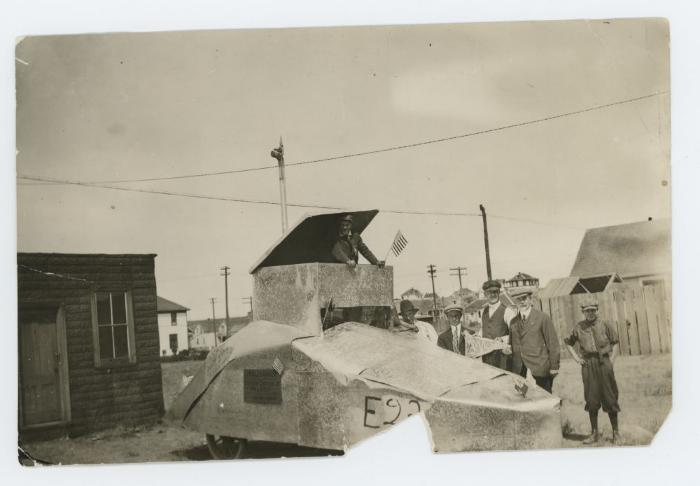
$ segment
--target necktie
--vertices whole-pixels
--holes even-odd
[[[456,327],[452,327],[453,341],[453,351],[459,353],[459,345],[458,332],[458,328]]]

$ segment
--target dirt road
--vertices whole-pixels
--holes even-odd
[[[154,426],[128,429],[119,428],[72,439],[65,438],[27,443],[22,446],[34,457],[53,464],[83,464],[209,460],[210,457],[203,434],[159,424]],[[622,445],[643,445],[649,443],[671,409],[671,355],[622,357],[614,364],[620,391]],[[571,360],[564,360],[559,377],[555,381],[553,392],[562,398],[562,427],[565,447],[582,447],[581,439],[589,433],[587,413],[583,409],[583,393],[579,367]],[[328,455],[328,451],[267,443],[253,443],[248,445],[246,458],[300,457]],[[183,376],[192,374],[202,362],[163,363],[164,404],[167,409],[180,388]],[[605,416],[601,414],[600,421],[603,436],[609,438],[612,432]],[[609,445],[606,441],[598,446]]]

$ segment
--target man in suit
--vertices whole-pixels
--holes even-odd
[[[529,369],[538,386],[551,393],[554,379],[559,372],[560,358],[560,348],[557,334],[550,317],[546,314],[532,307],[532,290],[523,289],[512,293],[518,305],[518,313],[511,322],[511,342],[513,357],[513,372],[525,377]]]
[[[352,232],[353,219],[351,213],[341,217],[338,235],[335,243],[332,249],[332,254],[336,261],[340,263],[346,263],[350,268],[354,268],[358,262],[358,254],[362,254],[372,265],[376,265],[381,268],[386,263],[383,261],[379,261],[364,243],[360,235]]]
[[[500,300],[501,285],[498,281],[490,280],[481,285],[488,302],[482,313],[482,336],[485,338],[502,341],[507,344],[509,341],[510,330],[509,325],[516,313],[515,309],[503,305]],[[512,361],[509,349],[507,348],[503,350],[495,350],[482,356],[482,361],[487,364],[509,371],[512,367]]]
[[[462,333],[461,319],[463,314],[463,310],[461,306],[455,303],[445,308],[444,312],[451,327],[438,336],[438,346],[445,349],[464,355],[465,355],[465,339]]]

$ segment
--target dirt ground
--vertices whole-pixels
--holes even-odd
[[[82,464],[198,460],[210,460],[203,434],[161,424],[153,426],[127,429],[119,428],[71,439],[66,438],[26,443],[21,446],[33,457],[52,464]],[[648,356],[620,357],[614,365],[620,391],[620,426],[623,445],[648,445],[671,409],[672,379],[670,354]],[[584,410],[583,393],[579,367],[571,360],[563,360],[560,375],[555,381],[553,392],[562,398],[562,429],[564,436],[564,447],[586,447],[580,442],[590,431],[588,416]],[[201,364],[201,360],[163,364],[164,403],[167,410],[181,387],[183,376],[192,374]],[[250,444],[245,455],[250,458],[291,457],[329,455],[327,451],[276,444]],[[604,439],[598,446],[610,445],[611,428],[606,415],[601,413],[599,420]]]

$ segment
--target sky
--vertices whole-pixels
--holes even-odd
[[[396,296],[410,287],[430,291],[427,264],[437,265],[436,292],[445,296],[460,285],[448,268],[467,266],[466,287],[477,289],[486,278],[480,203],[486,206],[494,277],[506,279],[522,271],[546,281],[569,274],[585,229],[670,216],[669,101],[668,24],[664,20],[572,21],[219,31],[27,37],[17,45],[17,171],[20,176],[76,181],[110,181],[236,170],[275,164],[269,153],[283,136],[287,164],[456,136],[521,123],[656,94],[647,98],[527,125],[399,150],[287,168],[287,194],[289,203],[381,210],[362,237],[378,256],[383,257],[399,228],[410,242],[403,254],[388,261],[394,268]],[[223,316],[224,284],[219,267],[230,265],[229,305],[232,316],[246,313],[253,282],[247,270],[281,234],[279,206],[190,198],[62,184],[41,184],[17,179],[17,251],[89,253],[156,253],[157,294],[191,308],[190,319],[211,317],[210,297],[217,298],[216,316]],[[215,176],[151,182],[107,183],[114,187],[279,202],[278,175],[274,169]],[[382,211],[459,212],[470,216],[396,214]],[[292,223],[310,209],[289,207],[289,218]]]

